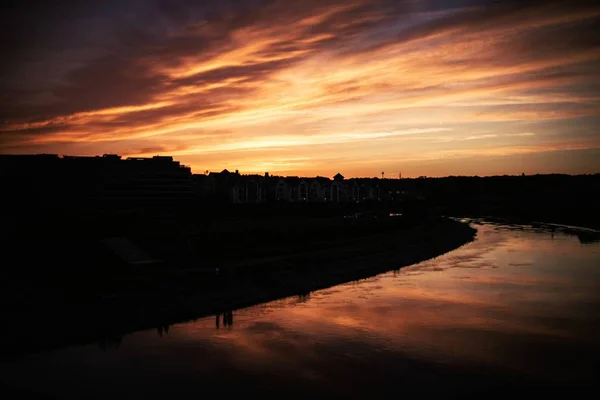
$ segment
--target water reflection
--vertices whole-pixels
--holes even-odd
[[[233,311],[228,311],[221,314],[217,314],[216,317],[216,328],[219,329],[220,327],[221,318],[222,318],[222,322],[224,327],[231,328],[233,324]]]
[[[303,303],[308,301],[309,299],[310,301],[310,292],[306,292],[308,293],[304,293],[297,296],[298,300],[298,302]]]
[[[122,341],[122,337],[120,336],[118,337],[106,338],[99,341],[98,343],[98,347],[101,351],[105,351],[111,349],[118,349],[120,346]]]
[[[323,395],[360,397],[391,393],[452,396],[484,392],[499,385],[538,385],[555,389],[557,385],[586,385],[595,383],[600,350],[597,339],[600,329],[600,244],[594,241],[582,246],[578,236],[553,228],[479,223],[476,241],[436,259],[360,281],[235,311],[236,326],[233,330],[233,310],[188,323],[159,327],[159,335],[169,332],[169,340],[158,340],[154,331],[134,333],[121,343],[118,351],[104,353],[91,346],[76,347],[0,365],[0,375],[8,383],[25,387],[33,382],[45,392],[75,398],[88,397],[107,398],[117,393],[137,397],[149,395],[164,396],[197,391],[198,382],[209,382],[216,387],[226,387],[246,393],[318,393]]]
[[[164,333],[165,334],[168,334],[169,332],[170,325],[166,324],[162,324],[157,327],[157,331],[158,335],[162,337]]]
[[[599,243],[600,241],[600,233],[596,232],[579,232],[577,235],[580,242],[580,243],[585,244]]]

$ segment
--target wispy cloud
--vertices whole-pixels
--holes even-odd
[[[532,132],[525,132],[521,133],[507,134],[507,136],[517,137],[530,136],[535,136],[536,134]]]

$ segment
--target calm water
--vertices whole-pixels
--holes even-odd
[[[212,317],[125,336],[118,342],[73,347],[0,364],[0,380],[10,387],[22,388],[62,398],[107,398],[118,396],[169,398],[182,394],[198,397],[208,394],[221,396],[239,392],[268,391],[288,394],[309,393],[364,397],[375,393],[397,397],[410,393],[425,394],[438,393],[446,398],[493,389],[492,394],[515,385],[537,385],[541,387],[572,385],[583,386],[595,384],[600,356],[600,243],[583,244],[574,236],[523,227],[495,225],[475,222],[478,233],[476,241],[439,258],[366,280],[231,312],[224,318]],[[54,327],[40,326],[40,335]]]

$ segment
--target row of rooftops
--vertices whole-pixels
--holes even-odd
[[[266,178],[281,179],[285,179],[289,181],[296,180],[300,181],[305,180],[331,181],[330,178],[320,176],[312,177],[286,176],[282,176],[270,175],[267,171],[264,175],[254,174],[244,175],[240,174],[238,170],[231,172],[225,169],[220,172],[211,172],[207,175],[195,175],[202,177],[229,178]],[[342,181],[346,178],[340,173],[337,173],[333,178],[334,181]]]
[[[107,154],[92,156],[78,156],[51,154],[33,154],[17,155],[8,154],[4,155],[0,155],[0,163],[7,167],[22,167],[27,169],[60,164],[71,161],[84,162],[86,166],[88,161],[94,165],[114,165],[134,163],[140,163],[140,167],[143,165],[153,165],[160,168],[160,165],[170,166],[170,168],[176,167],[187,170],[191,172],[190,168],[174,160],[172,156],[162,156],[158,155],[151,157],[130,157],[124,158],[117,154]],[[267,172],[263,175],[257,174],[241,175],[237,169],[234,173],[226,169],[219,172],[210,172],[206,175],[202,174],[198,174],[192,175],[197,179],[209,178],[222,179],[230,181],[241,180],[246,181],[250,179],[260,180],[265,179],[273,180],[282,179],[289,183],[305,181],[315,181],[324,184],[332,181],[331,178],[321,176],[311,177],[289,176],[283,176],[271,175]],[[341,173],[337,173],[333,178],[334,181],[344,181],[345,177]],[[362,180],[377,180],[380,178],[358,178]]]

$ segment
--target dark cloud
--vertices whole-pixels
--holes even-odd
[[[584,0],[562,1],[528,0],[530,1],[515,1],[471,2],[472,3],[480,3],[478,7],[470,7],[454,9],[450,7],[436,18],[399,31],[395,36],[384,38],[378,46],[374,46],[371,50],[403,42],[440,35],[449,35],[459,32],[463,34],[467,33],[478,34],[484,31],[523,28],[534,26],[544,19],[594,11],[598,12],[599,6],[595,2]],[[582,26],[582,31],[591,32]],[[551,41],[549,36],[545,36],[547,41]],[[597,17],[594,24],[598,23]]]
[[[159,94],[182,85],[195,85],[221,81],[230,78],[242,78],[248,81],[260,81],[265,75],[291,64],[295,59],[279,60],[240,66],[219,68],[183,79],[170,79],[152,68],[177,66],[189,58],[208,59],[231,47],[230,35],[237,30],[246,27],[267,29],[274,23],[285,26],[308,16],[317,16],[333,7],[345,7],[347,3],[340,1],[311,1],[299,6],[280,1],[229,1],[204,4],[188,1],[163,2],[159,1],[119,3],[110,1],[101,7],[85,2],[14,3],[5,17],[13,22],[4,27],[13,35],[5,35],[4,60],[12,60],[3,64],[5,80],[0,85],[3,94],[0,105],[5,124],[38,122],[75,113],[122,106],[146,104]],[[339,28],[338,36],[342,39],[365,28],[370,22],[360,22],[359,16],[382,5],[382,1],[367,1],[357,6],[321,19],[319,23],[306,29],[300,38],[328,32],[333,28]],[[45,66],[33,69],[37,79],[44,81],[44,74],[50,74],[58,62],[66,71],[58,81],[47,78],[47,84],[39,86],[39,93],[27,88],[29,77],[19,70],[19,64],[28,60]],[[85,48],[87,44],[93,44],[92,53],[81,64],[69,57],[47,60],[43,57],[51,50]],[[275,57],[306,48],[293,39],[275,43],[256,55]],[[96,29],[105,32],[108,40],[99,47],[93,39],[94,33],[86,29],[85,19],[93,17],[105,23]],[[116,14],[138,11],[143,19],[134,24],[128,24],[128,18]],[[46,94],[53,100],[39,104],[30,100],[41,93]],[[173,107],[168,109],[137,114],[141,116],[171,111],[176,113],[182,107]],[[117,118],[106,127],[123,125],[128,122]],[[310,46],[314,50],[331,43],[330,39]],[[39,128],[26,130],[51,132],[57,125],[52,128]],[[133,115],[132,122],[140,119]],[[31,24],[35,29],[29,30]]]

